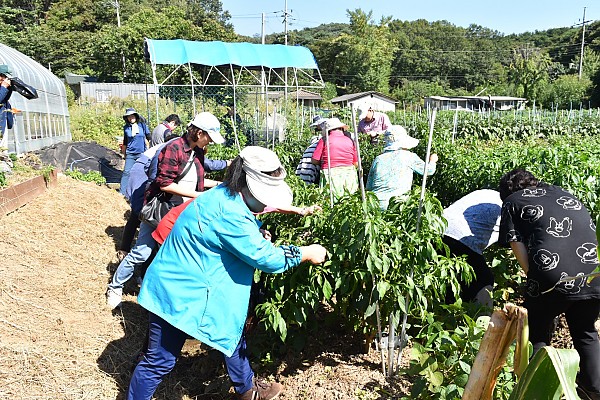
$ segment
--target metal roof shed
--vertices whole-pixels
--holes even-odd
[[[29,57],[6,45],[0,43],[0,64],[8,64],[13,76],[18,77],[28,84],[37,89],[38,99],[28,100],[17,93],[12,94],[10,102],[14,109],[21,110],[14,115],[15,119],[13,128],[7,131],[7,135],[2,141],[3,145],[11,152],[19,154],[25,152],[38,150],[44,147],[57,143],[71,140],[69,121],[69,114],[65,87],[62,81],[50,71]]]

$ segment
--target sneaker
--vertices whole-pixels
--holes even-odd
[[[255,380],[253,386],[253,388],[249,390],[242,394],[238,394],[238,399],[245,400],[269,400],[277,398],[283,390],[283,386],[279,383],[275,382],[269,383],[263,381]]]
[[[116,252],[116,256],[119,263],[121,263],[123,259],[127,256],[128,252],[124,250],[119,250]]]
[[[122,298],[122,289],[113,289],[109,288],[106,293],[106,295],[107,305],[112,309],[114,309],[121,306]]]

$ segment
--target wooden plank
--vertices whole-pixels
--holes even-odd
[[[57,172],[55,169],[50,175],[47,183],[43,176],[38,176],[16,185],[0,190],[0,215],[5,215],[16,210],[44,193],[47,188],[57,186]]]

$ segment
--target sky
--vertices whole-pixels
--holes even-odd
[[[373,11],[374,22],[378,22],[382,16],[390,16],[394,19],[409,21],[424,19],[431,22],[441,20],[445,20],[457,26],[464,27],[475,24],[506,34],[573,26],[582,22],[584,9],[586,7],[585,21],[593,21],[600,18],[600,2],[596,0],[517,0],[476,1],[426,0],[287,0],[288,18],[288,30],[299,30],[331,22],[348,23],[347,9],[354,10],[360,8],[366,12]],[[265,34],[284,32],[283,16],[286,4],[286,0],[221,0],[224,9],[232,15],[231,21],[237,34],[249,36],[261,35],[261,13],[265,12]]]

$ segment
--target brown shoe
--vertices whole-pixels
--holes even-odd
[[[269,383],[263,381],[255,380],[253,388],[249,390],[242,394],[238,394],[238,398],[241,400],[269,400],[277,398],[283,390],[283,386],[279,383],[275,382]]]

